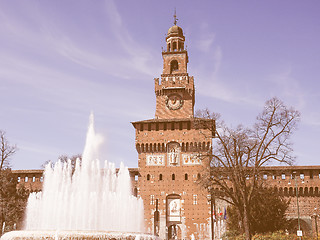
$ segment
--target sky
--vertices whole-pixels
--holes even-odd
[[[196,93],[196,109],[207,108],[220,114],[227,124],[234,127],[240,124],[250,127],[268,99],[276,97],[301,112],[302,117],[299,126],[292,139],[297,165],[320,165],[320,149],[319,145],[320,125],[320,0],[276,0],[261,1],[249,0],[210,0],[204,1],[166,0],[162,1],[140,0],[131,1],[117,0],[0,0],[0,129],[4,131],[9,142],[17,145],[18,151],[11,158],[12,169],[39,169],[46,160],[55,161],[61,155],[71,156],[83,152],[90,112],[94,113],[96,131],[104,137],[99,159],[114,162],[118,167],[121,161],[129,167],[137,167],[138,157],[135,148],[135,132],[131,122],[154,118],[155,110],[154,78],[160,77],[162,70],[161,48],[166,46],[165,39],[167,31],[173,24],[173,16],[175,7],[178,20],[177,25],[183,28],[189,57],[188,74],[195,77]]]

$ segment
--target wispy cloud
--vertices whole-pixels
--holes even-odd
[[[273,74],[269,76],[269,80],[271,83],[272,88],[276,95],[280,95],[282,96],[294,104],[297,108],[302,109],[305,107],[306,103],[304,91],[303,87],[302,87],[300,82],[293,77],[293,73],[292,66],[288,66],[283,68],[281,72],[274,74]]]

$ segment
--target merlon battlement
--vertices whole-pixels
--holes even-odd
[[[173,75],[168,76],[162,75],[161,80],[160,82],[159,78],[155,78],[155,91],[159,91],[159,90],[176,88],[193,89],[194,87],[194,80],[193,76],[184,75],[178,76],[171,76]]]

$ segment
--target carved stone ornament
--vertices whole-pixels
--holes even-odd
[[[168,150],[167,154],[168,164],[170,166],[178,166],[180,162],[180,146],[179,144],[175,142],[172,142],[168,144]]]
[[[147,155],[146,160],[147,160],[146,163],[147,166],[164,166],[165,162],[165,156],[162,154],[157,155],[149,154],[151,155]]]
[[[183,105],[183,101],[182,97],[178,94],[171,94],[167,96],[166,95],[166,99],[165,102],[168,109],[172,110],[176,110],[180,109]]]

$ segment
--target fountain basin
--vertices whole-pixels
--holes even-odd
[[[110,231],[106,232],[102,231],[12,231],[4,234],[1,238],[1,240],[86,240],[84,239],[93,240],[159,240],[159,238],[155,236],[147,234],[136,233],[116,232]]]

